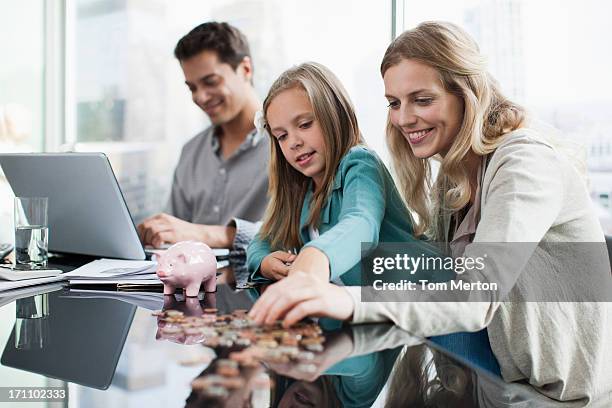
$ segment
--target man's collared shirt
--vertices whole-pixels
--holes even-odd
[[[168,205],[168,213],[192,223],[214,225],[226,225],[234,218],[255,222],[262,218],[267,204],[267,193],[268,183],[267,168],[269,157],[269,139],[253,129],[237,150],[227,160],[222,157],[220,143],[214,127],[211,126],[187,142],[182,150],[181,156],[175,171],[170,199]]]

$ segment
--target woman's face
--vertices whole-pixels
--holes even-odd
[[[291,88],[280,93],[274,97],[270,103],[266,112],[267,121],[271,134],[277,141],[285,158],[293,168],[308,177],[312,178],[316,187],[320,187],[325,169],[325,159],[324,155],[325,143],[323,133],[314,113],[306,92],[300,88]]]
[[[400,63],[388,68],[384,75],[385,95],[389,102],[389,115],[391,123],[399,130],[410,146],[415,156],[422,159],[431,157],[438,153],[444,156],[450,148],[462,125],[464,104],[461,98],[446,91],[438,73],[433,67],[412,59],[403,59]]]

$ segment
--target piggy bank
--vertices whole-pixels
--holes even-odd
[[[201,284],[204,282],[206,292],[216,292],[216,259],[212,250],[204,243],[192,241],[183,241],[175,244],[171,246],[162,254],[157,259],[158,264],[157,271],[157,275],[164,285],[164,294],[174,294],[177,288],[184,288],[186,297],[194,297],[198,295]]]

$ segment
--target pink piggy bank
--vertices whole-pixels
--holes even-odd
[[[201,284],[205,281],[205,292],[216,292],[216,259],[212,250],[204,243],[193,241],[183,241],[170,246],[158,259],[157,275],[164,284],[164,295],[174,294],[177,287],[185,289],[185,295],[189,297],[194,297],[198,295]]]

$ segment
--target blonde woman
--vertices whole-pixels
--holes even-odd
[[[263,104],[263,122],[271,138],[271,155],[269,173],[269,192],[270,200],[260,231],[247,249],[247,264],[253,280],[278,280],[285,277],[291,268],[307,273],[311,278],[353,285],[360,283],[361,242],[396,241],[416,241],[412,236],[412,219],[399,194],[388,171],[375,153],[363,145],[356,117],[348,95],[335,75],[325,67],[316,63],[304,63],[285,72],[274,82]]]
[[[461,301],[449,302],[448,293],[417,291],[405,295],[402,302],[370,302],[361,300],[373,288],[341,287],[310,279],[299,271],[293,271],[288,278],[270,287],[253,307],[250,315],[259,323],[284,318],[284,325],[291,325],[309,314],[359,322],[390,320],[417,336],[432,336],[458,332],[476,332],[486,327],[491,346],[505,381],[527,381],[541,393],[556,400],[574,400],[581,404],[612,396],[612,312],[609,301],[610,271],[602,230],[593,212],[585,183],[575,168],[550,138],[531,129],[524,110],[504,97],[494,79],[488,74],[476,44],[461,28],[449,23],[427,22],[400,35],[387,49],[381,67],[389,108],[387,138],[402,192],[408,204],[419,215],[415,233],[426,232],[436,240],[447,242],[455,256],[472,256],[483,243],[500,243],[498,255],[485,270],[463,274],[459,279],[467,281],[499,282],[501,288],[479,298],[478,302]],[[438,176],[433,181],[430,166],[432,158],[440,161]],[[533,296],[533,292],[547,295],[546,299]]]

